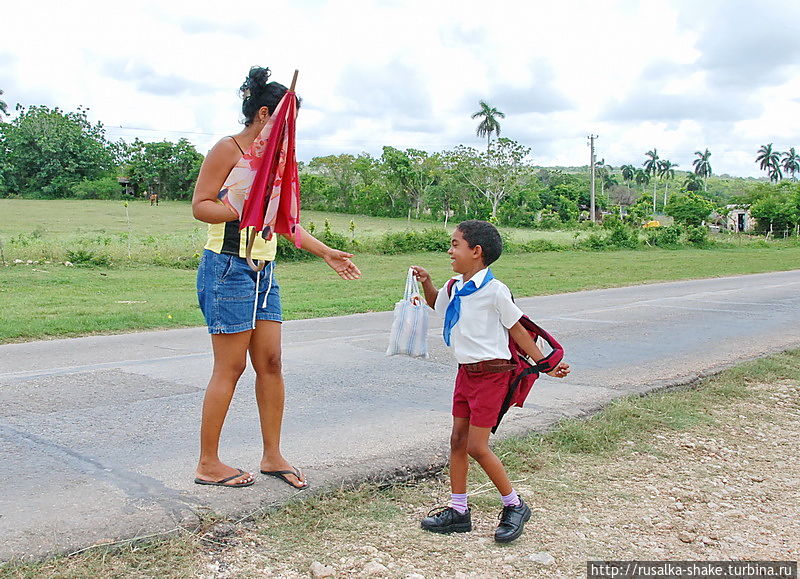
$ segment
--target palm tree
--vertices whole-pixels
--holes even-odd
[[[650,183],[650,177],[648,173],[641,169],[636,169],[633,179],[637,185],[641,185],[643,194],[645,193],[645,187]]]
[[[761,169],[767,171],[770,181],[777,182],[782,176],[780,169],[780,153],[773,150],[771,142],[769,144],[761,146],[757,153],[756,162],[758,162]]]
[[[794,181],[796,172],[800,172],[800,155],[796,154],[794,146],[788,150],[790,151],[783,153],[782,164],[783,169],[787,174],[791,174],[791,177]]]
[[[659,157],[655,148],[651,151],[649,151],[645,154],[648,158],[643,164],[644,170],[649,176],[656,177],[658,173],[658,165]],[[653,180],[654,185],[653,194],[653,212],[656,213],[656,184]]]
[[[492,132],[499,136],[501,131],[497,117],[501,118],[505,118],[505,114],[497,109],[488,105],[485,101],[480,100],[478,105],[482,108],[471,115],[472,119],[483,117],[477,128],[476,135],[480,137],[487,136],[487,152],[488,150]]]
[[[623,179],[627,182],[631,182],[633,181],[636,169],[633,165],[628,164],[621,166],[621,172]]]
[[[664,207],[667,203],[667,195],[668,181],[673,179],[675,176],[675,172],[674,168],[679,165],[663,158],[659,163],[658,167],[659,173],[659,177],[663,179],[665,183],[664,198]]]
[[[701,190],[703,185],[702,181],[698,175],[694,173],[688,173],[684,181],[683,186],[687,191],[697,191]]]
[[[7,104],[1,98],[0,100],[0,114],[8,116],[8,111]],[[0,95],[4,94],[4,90],[0,89]]]
[[[706,148],[704,152],[698,151],[694,151],[697,158],[693,161],[694,171],[695,174],[703,179],[704,191],[707,191],[707,178],[712,175],[712,168],[709,159],[711,155],[710,151]]]

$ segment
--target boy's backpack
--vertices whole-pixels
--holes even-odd
[[[522,406],[540,373],[552,371],[562,360],[564,356],[564,349],[554,337],[531,320],[527,315],[523,315],[519,322],[529,333],[541,350],[545,342],[551,350],[538,364],[531,360],[525,352],[509,336],[509,348],[515,369],[511,371],[509,388],[498,416],[496,424],[491,431],[495,433],[503,417],[511,406]],[[450,297],[456,279],[450,279],[447,284],[447,293]]]

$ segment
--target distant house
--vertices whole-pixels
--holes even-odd
[[[733,205],[726,205],[728,212],[724,217],[724,222],[722,225],[728,230],[736,232],[747,232],[753,230],[754,226],[754,221],[749,210],[749,206]]]
[[[135,192],[134,188],[129,178],[125,177],[119,177],[118,182],[122,189],[122,194],[127,195],[134,196]]]

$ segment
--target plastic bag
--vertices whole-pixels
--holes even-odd
[[[406,355],[412,357],[428,357],[427,335],[429,324],[429,316],[428,307],[421,295],[418,283],[411,268],[409,267],[403,299],[395,304],[394,315],[387,355]]]

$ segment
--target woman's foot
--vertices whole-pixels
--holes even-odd
[[[200,484],[210,484],[218,486],[228,486],[232,487],[247,486],[253,484],[254,480],[253,475],[247,472],[228,466],[221,462],[217,461],[216,463],[201,463],[197,466],[195,483]]]
[[[291,486],[297,489],[307,488],[308,484],[304,475],[300,469],[294,467],[281,457],[279,461],[269,461],[263,458],[260,465],[260,473],[270,476],[273,476],[282,480]]]

